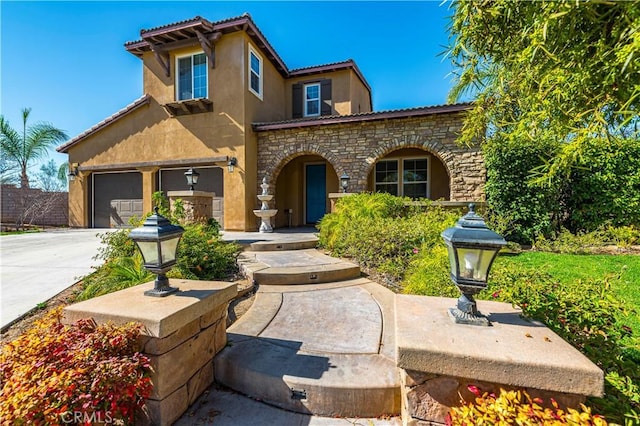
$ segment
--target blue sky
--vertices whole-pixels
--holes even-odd
[[[125,42],[138,39],[140,30],[199,16],[214,21],[248,13],[290,69],[354,59],[372,88],[374,111],[444,104],[451,85],[451,64],[440,56],[448,42],[447,23],[452,11],[438,1],[387,2],[343,1],[232,2],[210,1],[188,2],[162,1],[58,2],[4,1],[0,3],[1,52],[0,81],[0,111],[16,129],[21,128],[20,110],[24,107],[32,107],[30,122],[47,121],[64,130],[73,137],[117,111],[142,95],[142,62],[123,48]],[[66,155],[51,152],[56,164],[67,161]]]

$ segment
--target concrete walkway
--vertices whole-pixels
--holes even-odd
[[[308,241],[315,243],[313,232],[249,235],[226,235],[225,239],[243,240],[247,247],[238,260],[246,275],[256,281],[258,289],[252,308],[228,329],[228,346],[214,359],[216,384],[201,396],[176,424],[181,425],[236,425],[245,424],[268,425],[400,425],[400,387],[395,358],[394,311],[393,292],[361,276],[357,266],[308,248]]]
[[[109,231],[105,229],[64,229],[34,233],[0,236],[1,251],[0,262],[1,293],[0,298],[0,325],[3,329],[36,307],[39,303],[43,303],[74,284],[82,277],[92,272],[94,266],[99,266],[102,262],[94,259],[100,245],[100,239],[96,234]]]

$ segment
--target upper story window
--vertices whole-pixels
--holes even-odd
[[[429,157],[420,157],[418,158],[413,158],[391,159],[378,161],[375,168],[375,190],[379,192],[386,192],[398,196],[404,196],[414,198],[428,198],[430,193],[429,188]]]
[[[312,116],[316,116],[320,115],[320,83],[315,83],[313,84],[308,84],[304,86],[304,116],[307,117]]]
[[[178,101],[208,97],[208,87],[207,56],[203,53],[191,55],[177,58],[177,89],[176,97]]]
[[[332,79],[323,79],[292,84],[292,118],[327,116],[332,114]]]
[[[263,72],[263,62],[261,57],[250,44],[249,47],[248,68],[249,82],[249,90],[262,100],[263,86],[263,80],[262,76]]]

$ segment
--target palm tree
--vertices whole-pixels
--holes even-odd
[[[68,137],[66,133],[50,124],[45,122],[39,122],[27,127],[27,123],[31,108],[22,108],[23,128],[22,135],[10,126],[9,122],[0,114],[0,151],[5,158],[10,161],[15,163],[20,169],[20,177],[21,187],[25,188],[29,188],[29,179],[27,173],[28,164],[32,161],[48,156],[48,149],[52,147],[57,143],[65,141]]]

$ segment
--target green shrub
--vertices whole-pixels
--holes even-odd
[[[335,212],[325,215],[318,225],[319,231],[319,244],[323,247],[328,248],[337,255],[344,255],[355,237],[354,233],[351,227],[354,222],[361,222],[367,220],[372,224],[376,219],[391,218],[398,218],[404,215],[405,209],[405,200],[386,193],[360,193],[341,198],[336,204]]]
[[[442,245],[436,245],[430,250],[422,250],[417,253],[415,258],[411,261],[404,280],[402,284],[404,293],[433,296],[446,297],[459,297],[460,293],[450,279],[450,267],[447,249]]]
[[[540,236],[537,238],[533,246],[536,250],[547,252],[574,254],[586,254],[591,252],[594,248],[606,245],[602,234],[598,232],[582,233],[574,234],[566,229],[562,229],[554,238],[547,238]]]
[[[507,391],[502,388],[498,396],[486,392],[482,394],[475,386],[469,386],[469,390],[476,395],[475,401],[461,407],[453,407],[446,418],[446,426],[500,425],[510,425],[515,424],[523,426],[568,424],[578,426],[604,426],[609,423],[601,416],[592,414],[589,408],[581,404],[581,410],[571,409],[563,409],[552,399],[552,407],[543,407],[544,402],[539,398],[531,398],[526,391]]]
[[[622,247],[628,247],[634,245],[640,245],[640,227],[636,226],[620,226],[616,227],[612,226],[607,226],[600,231],[604,234],[605,240],[610,243]]]
[[[531,244],[538,235],[550,236],[555,227],[554,222],[561,210],[559,202],[559,189],[556,183],[545,186],[533,183],[532,176],[534,169],[543,165],[546,159],[556,151],[558,145],[553,142],[537,141],[511,141],[499,139],[490,141],[484,145],[483,150],[487,172],[485,191],[491,213],[488,217],[490,224],[501,223],[500,231],[506,239],[523,244]]]
[[[458,216],[439,207],[430,206],[424,211],[406,206],[404,199],[387,194],[378,193],[374,194],[359,194],[341,199],[335,212],[325,216],[319,225],[321,244],[335,255],[354,258],[365,268],[374,269],[388,279],[392,284],[403,278],[410,262],[420,251],[428,250],[437,245],[442,244],[440,234],[444,229],[454,223]]]
[[[86,300],[130,287],[153,280],[155,276],[150,272],[144,269],[141,255],[136,253],[132,256],[115,258],[109,261],[93,273],[83,279],[83,287],[82,291],[75,299],[79,301]]]
[[[565,200],[569,217],[566,225],[572,232],[593,231],[605,225],[619,226],[640,225],[640,139],[622,139],[612,137],[608,139],[593,140],[584,144],[584,151],[572,170]]]
[[[583,254],[595,252],[597,248],[609,245],[614,245],[625,247],[637,244],[640,240],[640,229],[632,226],[623,226],[619,227],[607,226],[603,226],[593,231],[573,233],[566,229],[562,229],[554,238],[546,238],[539,235],[534,244],[534,248],[541,251],[561,253]]]
[[[204,223],[200,222],[181,224],[185,230],[178,247],[176,266],[167,275],[171,278],[181,278],[203,280],[223,279],[237,272],[236,260],[241,248],[236,242],[226,242],[221,239],[219,223],[213,218]],[[134,242],[128,237],[130,229],[122,229],[101,234],[102,245],[96,257],[106,262],[93,273],[83,278],[83,291],[77,296],[76,300],[85,300],[153,280],[155,276],[144,269],[141,256]],[[132,226],[142,226],[143,220],[131,221]],[[156,203],[162,203],[164,196],[157,196]],[[163,215],[162,208],[168,208],[160,204],[159,213]]]
[[[560,284],[549,275],[538,270],[524,269],[513,264],[506,264],[499,262],[492,270],[489,288],[480,294],[478,298],[489,298],[514,304],[521,307],[525,316],[541,321],[565,340],[569,342],[605,371],[605,398],[590,398],[591,404],[613,421],[624,423],[624,416],[633,416],[634,411],[640,410],[640,392],[637,383],[640,383],[640,351],[640,339],[630,334],[630,328],[624,324],[624,318],[628,316],[631,309],[615,296],[607,279],[579,280]]]
[[[105,261],[123,257],[131,257],[136,253],[137,249],[134,241],[128,237],[130,229],[120,229],[97,234],[101,241],[101,245],[98,249],[98,254],[93,258]]]
[[[74,418],[80,418],[83,424],[106,423],[133,424],[136,411],[143,407],[152,390],[149,359],[137,351],[141,326],[133,324],[118,326],[112,324],[96,325],[94,321],[83,320],[68,326],[61,324],[62,307],[50,313],[17,339],[4,346],[0,355],[0,382],[2,386],[0,402],[0,416],[3,424],[56,424],[75,423]]]
[[[207,224],[196,223],[185,226],[185,230],[178,248],[176,268],[180,271],[183,278],[205,280],[222,279],[237,271],[236,259],[240,251],[240,246],[236,243],[226,242],[221,239],[219,233],[219,227],[216,222]]]

